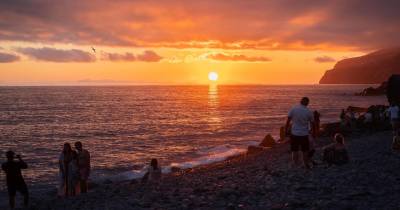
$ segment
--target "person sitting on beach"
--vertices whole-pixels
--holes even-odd
[[[82,143],[78,141],[78,142],[75,143],[75,147],[77,151],[78,155],[78,165],[80,177],[80,187],[81,193],[86,193],[88,190],[88,181],[90,174],[91,169],[90,158],[90,154],[88,150],[84,149]]]
[[[374,129],[373,124],[373,114],[369,111],[364,114],[364,118],[363,123],[365,128],[369,130],[367,131],[371,131],[371,129]]]
[[[294,107],[289,111],[285,129],[287,131],[289,131],[290,125],[292,121],[293,123],[290,130],[290,148],[292,152],[292,159],[295,167],[300,165],[299,156],[299,150],[301,150],[303,155],[302,154],[304,166],[308,169],[310,168],[308,156],[309,148],[309,136],[310,128],[312,129],[314,128],[313,124],[314,120],[313,114],[307,107],[309,103],[309,98],[303,97],[301,100],[300,104]]]
[[[334,137],[334,143],[323,148],[323,161],[327,163],[329,165],[327,166],[336,165],[341,165],[345,164],[349,162],[349,158],[347,150],[344,143],[344,138],[342,134],[337,133]]]
[[[29,196],[28,189],[21,172],[21,169],[27,169],[28,167],[27,165],[18,154],[16,157],[14,151],[7,151],[6,154],[7,162],[3,163],[2,166],[1,166],[6,175],[6,180],[9,198],[9,204],[11,209],[15,209],[15,200],[16,192],[19,191],[24,197],[24,203],[25,207],[27,207],[29,202]],[[15,157],[19,160],[18,161],[14,161]]]
[[[150,168],[149,166],[148,170],[143,177],[142,180],[143,184],[145,182],[150,182],[154,183],[155,182],[159,182],[161,178],[162,174],[161,169],[161,167],[159,167],[157,159],[152,159],[150,163]]]

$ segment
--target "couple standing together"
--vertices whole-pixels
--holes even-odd
[[[90,173],[90,154],[87,150],[83,149],[82,143],[78,141],[75,144],[76,151],[72,149],[71,145],[65,142],[63,150],[59,158],[60,184],[58,194],[61,197],[74,196],[80,193],[86,193],[88,189],[88,185],[87,181],[89,177]]]

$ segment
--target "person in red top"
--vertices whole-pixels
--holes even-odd
[[[9,197],[9,204],[11,209],[15,209],[15,200],[16,192],[19,191],[24,197],[24,205],[28,207],[29,200],[29,196],[28,189],[21,172],[21,169],[27,169],[28,167],[27,165],[18,154],[16,157],[19,161],[15,161],[15,154],[13,151],[8,151],[7,153],[6,151],[7,162],[3,163],[1,167],[2,167],[2,169],[6,174],[6,180]]]

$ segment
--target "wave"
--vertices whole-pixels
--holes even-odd
[[[200,157],[192,159],[187,161],[179,162],[172,162],[171,164],[162,167],[162,174],[170,173],[172,168],[175,167],[181,169],[187,169],[199,166],[213,163],[223,161],[233,156],[239,155],[245,153],[247,150],[247,146],[256,144],[259,142],[251,141],[239,146],[226,145],[222,145],[214,147],[200,149],[197,153]],[[137,170],[132,170],[124,172],[108,177],[102,179],[100,180],[104,180],[108,179],[114,181],[123,181],[142,178],[147,170],[147,165],[141,169]]]

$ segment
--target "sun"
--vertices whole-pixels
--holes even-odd
[[[209,72],[208,77],[209,80],[214,82],[218,80],[218,74],[215,72]]]

